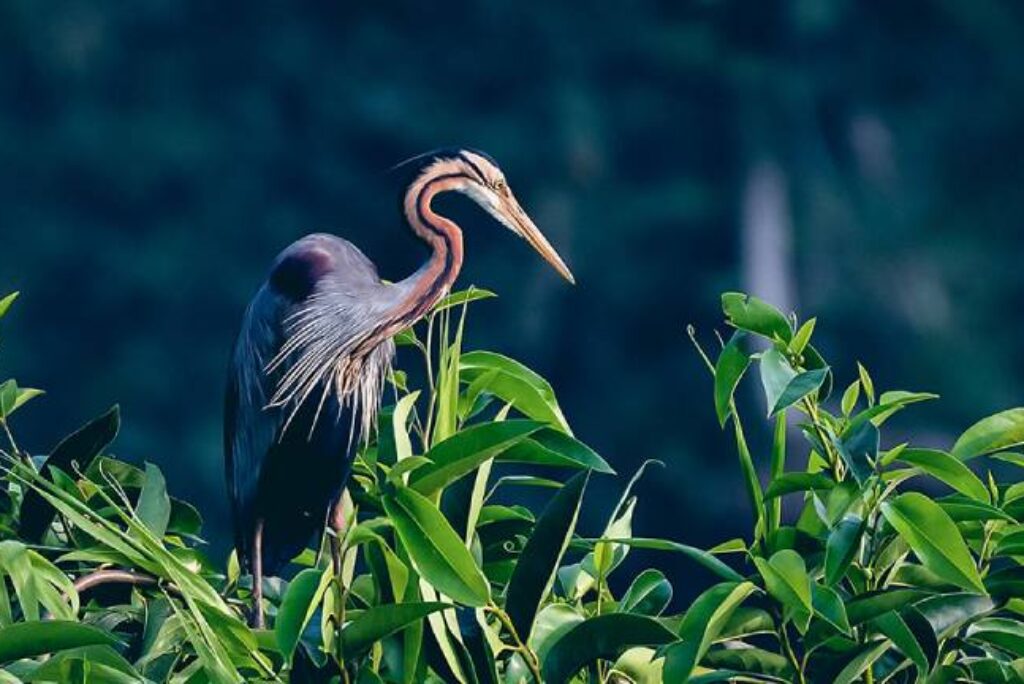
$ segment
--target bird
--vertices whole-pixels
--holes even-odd
[[[429,257],[418,270],[400,281],[384,282],[373,263],[355,245],[333,234],[317,233],[300,238],[279,253],[245,310],[229,362],[224,415],[225,472],[233,522],[235,546],[242,572],[253,575],[251,625],[263,628],[262,578],[276,575],[313,539],[321,539],[326,527],[341,529],[340,495],[346,485],[356,448],[371,438],[385,383],[395,351],[393,337],[422,318],[450,291],[463,265],[463,232],[453,220],[435,212],[432,202],[443,193],[462,193],[503,226],[527,242],[567,281],[575,283],[570,269],[520,205],[496,161],[486,153],[472,148],[448,148],[421,154],[401,164],[411,178],[400,198],[400,208],[406,224],[429,247]]]

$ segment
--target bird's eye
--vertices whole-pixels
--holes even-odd
[[[507,185],[504,179],[498,178],[493,182],[492,186],[495,191],[504,194],[507,190]]]

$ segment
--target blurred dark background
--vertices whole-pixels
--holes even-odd
[[[0,11],[0,291],[24,291],[4,330],[3,373],[50,392],[15,421],[23,442],[36,452],[117,401],[126,420],[115,450],[124,458],[155,461],[167,472],[173,492],[199,502],[218,553],[228,542],[220,436],[223,373],[240,312],[278,250],[304,233],[326,229],[353,240],[393,280],[416,268],[424,253],[400,221],[391,164],[429,148],[460,143],[485,149],[500,161],[521,200],[574,269],[580,285],[570,289],[527,248],[476,212],[461,212],[469,256],[460,282],[495,289],[502,298],[475,307],[468,343],[516,356],[552,380],[576,432],[626,475],[645,458],[660,458],[668,468],[642,483],[637,530],[701,545],[742,533],[749,519],[730,437],[716,427],[708,375],[685,337],[688,322],[711,344],[722,289],[748,289],[801,316],[819,315],[818,342],[845,387],[859,359],[872,369],[878,387],[938,391],[944,400],[893,419],[895,429],[943,445],[978,417],[1020,403],[1024,378],[1022,253],[1024,196],[1024,4],[1008,0],[836,0],[570,3],[270,2],[3,0]],[[766,460],[763,403],[755,379],[742,397],[758,460]],[[605,481],[590,496],[588,530],[595,533],[621,485]]]

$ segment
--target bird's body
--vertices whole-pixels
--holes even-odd
[[[277,257],[267,279],[248,306],[233,355],[233,367],[243,371],[230,376],[226,399],[227,481],[235,508],[235,545],[246,564],[252,559],[253,531],[262,520],[262,571],[272,575],[304,548],[316,531],[323,528],[325,513],[347,479],[354,434],[363,413],[360,405],[343,405],[335,392],[323,392],[329,379],[321,380],[292,416],[285,408],[268,408],[282,378],[292,369],[299,356],[283,358],[271,373],[265,370],[281,352],[289,336],[288,322],[296,319],[315,299],[329,296],[356,301],[388,298],[390,286],[382,284],[371,262],[355,246],[335,236],[315,234],[295,242]],[[360,380],[368,386],[357,391],[357,395],[373,394],[382,383],[395,349],[389,338],[369,350],[368,374]]]
[[[423,316],[451,287],[462,265],[462,237],[457,225],[432,211],[431,200],[442,191],[460,191],[470,196],[506,226],[527,240],[571,281],[568,269],[514,200],[493,160],[479,152],[455,150],[426,156],[404,196],[403,212],[413,231],[432,248],[431,258],[411,276],[392,285],[382,282],[373,264],[352,244],[334,235],[309,234],[282,251],[247,308],[231,359],[225,403],[225,451],[226,473],[235,527],[235,541],[242,567],[254,574],[256,624],[262,623],[260,578],[265,574],[277,574],[324,526],[348,478],[354,449],[370,435],[394,351],[393,336]]]

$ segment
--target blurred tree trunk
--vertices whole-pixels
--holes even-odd
[[[741,231],[741,264],[743,281],[746,291],[768,301],[787,313],[796,308],[792,256],[792,221],[789,204],[787,179],[780,165],[772,159],[763,157],[755,159],[746,170],[742,192],[740,225]]]

